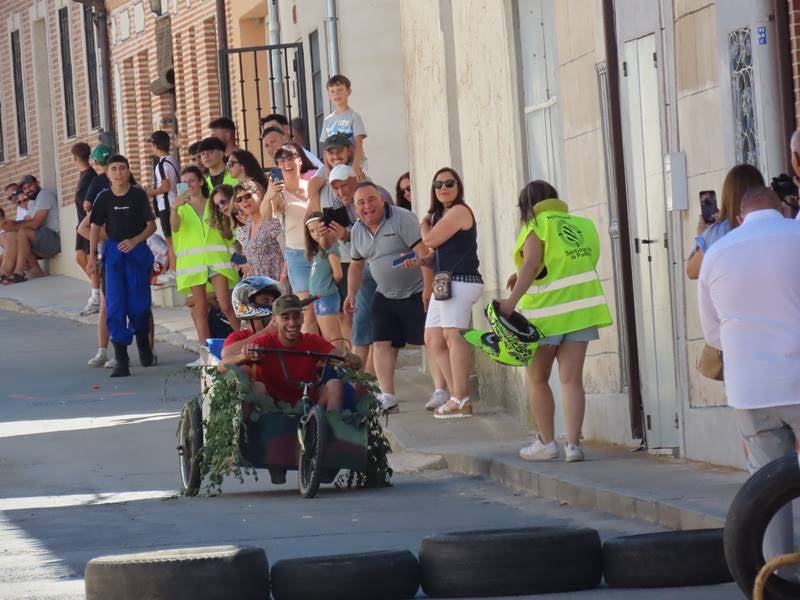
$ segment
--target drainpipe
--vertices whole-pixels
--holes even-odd
[[[220,90],[221,111],[223,115],[230,118],[232,110],[231,103],[231,93],[229,72],[227,55],[222,52],[228,49],[227,17],[226,12],[225,0],[216,0],[215,13],[215,17],[217,28],[218,71],[219,72]]]
[[[276,50],[270,50],[271,73],[273,81],[271,81],[272,103],[275,111],[281,113],[285,113],[283,64],[282,60],[284,53],[281,49]],[[275,46],[280,44],[280,26],[278,6],[278,0],[269,0],[268,15],[268,42],[270,46]]]
[[[339,73],[338,31],[337,20],[338,22],[336,0],[326,0],[326,27],[328,58],[328,67],[329,77]]]
[[[606,49],[609,92],[610,132],[613,149],[613,164],[615,189],[610,191],[616,198],[621,252],[623,303],[623,314],[626,322],[629,375],[629,411],[633,438],[644,440],[645,432],[643,426],[639,365],[637,352],[636,321],[635,316],[630,237],[624,158],[620,98],[619,62],[613,0],[603,0],[604,41]]]

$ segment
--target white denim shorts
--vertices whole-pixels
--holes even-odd
[[[483,292],[484,284],[480,283],[470,283],[458,281],[451,281],[451,296],[450,300],[440,301],[431,297],[426,318],[425,328],[447,328],[468,329],[470,324],[473,305],[479,300]]]

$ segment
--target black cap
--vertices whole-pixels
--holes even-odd
[[[324,150],[331,148],[335,148],[348,147],[352,146],[352,144],[349,137],[344,134],[340,133],[336,133],[328,137],[324,142]]]
[[[209,137],[205,138],[199,143],[198,152],[213,150],[219,150],[223,152],[225,151],[226,147],[225,143],[221,140],[215,137]]]

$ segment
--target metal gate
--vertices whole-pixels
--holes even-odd
[[[237,124],[238,146],[251,152],[259,158],[263,167],[272,164],[268,156],[265,166],[263,147],[260,140],[261,118],[275,112],[285,115],[289,122],[290,132],[292,118],[301,117],[309,130],[303,48],[301,43],[293,43],[241,48],[227,48],[219,51],[221,97],[223,115],[233,119]]]

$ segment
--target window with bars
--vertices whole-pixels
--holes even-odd
[[[313,106],[316,138],[315,143],[317,147],[317,154],[319,154],[319,138],[321,134],[325,116],[324,111],[322,74],[321,71],[320,48],[318,31],[316,30],[309,35],[309,43],[311,60],[312,82]]]
[[[28,154],[28,146],[27,123],[25,105],[24,86],[24,82],[22,74],[22,60],[20,36],[19,30],[13,30],[11,34],[12,65],[14,89],[16,114],[16,126],[17,132],[18,154],[23,156]]]
[[[58,23],[60,39],[60,46],[62,77],[64,96],[64,109],[66,128],[66,134],[68,138],[76,136],[75,111],[72,65],[71,54],[69,30],[69,14],[67,6],[58,10]]]
[[[756,106],[751,31],[748,26],[729,33],[728,40],[729,59],[735,135],[736,164],[747,163],[755,166],[759,166],[759,154],[756,115]]]
[[[90,128],[95,129],[100,127],[100,113],[98,79],[98,67],[97,60],[95,30],[92,5],[83,4],[84,32],[86,56],[86,64],[89,98]]]

